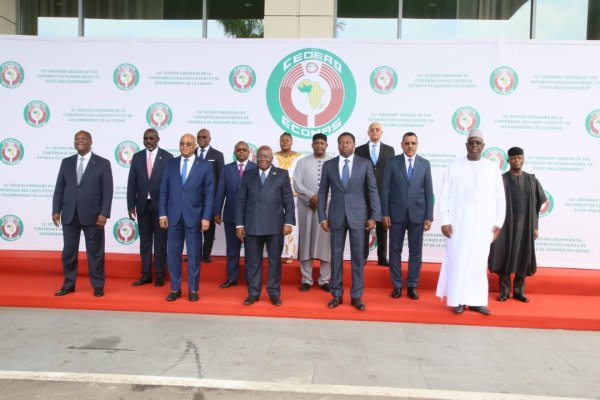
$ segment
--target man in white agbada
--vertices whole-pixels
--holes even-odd
[[[313,260],[320,260],[320,275],[318,279],[319,288],[329,292],[329,283],[331,275],[331,269],[330,260],[331,256],[329,232],[322,230],[319,223],[317,208],[318,191],[323,163],[333,157],[326,154],[327,144],[327,136],[321,133],[317,133],[313,137],[312,146],[314,155],[308,155],[302,158],[297,162],[294,172],[293,187],[298,196],[297,208],[298,216],[298,257],[300,264],[302,277],[299,290],[305,292],[309,290],[313,284]]]
[[[468,156],[459,158],[449,165],[443,180],[439,203],[442,224],[441,231],[446,238],[446,249],[439,277],[436,294],[440,298],[447,297],[447,305],[453,307],[453,311],[458,314],[462,313],[468,304],[469,309],[487,315],[491,314],[487,307],[488,297],[487,262],[490,244],[498,237],[505,217],[505,197],[501,175],[497,164],[481,156],[485,145],[482,132],[478,129],[473,129],[468,135],[466,146]]]

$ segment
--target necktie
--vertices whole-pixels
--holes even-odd
[[[204,159],[204,155],[205,149],[203,148],[201,148],[200,158],[203,159]]]
[[[343,186],[346,188],[348,184],[350,176],[349,165],[349,160],[345,158],[344,163],[345,163],[342,169],[342,178],[341,176]]]
[[[412,176],[413,171],[412,160],[413,159],[409,159],[409,165],[407,175],[408,175],[408,179],[410,180]]]
[[[266,175],[264,171],[261,171],[261,183],[263,186],[266,180]]]
[[[371,154],[371,158],[374,165],[377,163],[377,158],[376,145],[372,145]]]
[[[79,185],[80,182],[82,178],[84,170],[83,169],[83,165],[84,157],[80,157],[80,161],[77,168],[76,174],[77,184]]]
[[[240,178],[242,177],[244,170],[244,163],[240,163],[239,166],[239,174]]]
[[[187,166],[188,160],[189,159],[185,158],[182,170],[181,177],[182,185],[185,184],[187,177]]]
[[[153,164],[152,163],[152,153],[148,152],[147,165],[147,173],[149,179],[151,176]]]

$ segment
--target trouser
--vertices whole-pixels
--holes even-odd
[[[507,295],[511,292],[511,274],[499,274],[499,279],[500,293]],[[514,275],[513,294],[524,294],[525,281],[525,277],[521,277],[516,274]]]

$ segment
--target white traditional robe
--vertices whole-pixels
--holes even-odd
[[[294,153],[288,157],[283,157],[279,152],[274,153],[273,165],[280,168],[287,170],[293,187],[293,181],[294,171],[298,160],[302,157],[302,153]],[[291,259],[296,256],[298,244],[298,229],[297,224],[292,227],[292,232],[288,235],[284,236],[284,243],[281,258]],[[296,221],[297,219],[297,195],[294,191],[294,199],[296,210]]]
[[[469,161],[466,156],[458,159],[449,165],[444,178],[438,202],[441,216],[441,225],[452,225],[452,238],[446,238],[446,249],[439,277],[436,294],[440,298],[447,297],[447,305],[453,307],[460,305],[486,306],[488,302],[487,260],[494,226],[502,227],[505,216],[505,197],[501,174],[496,163],[484,158],[477,161]]]

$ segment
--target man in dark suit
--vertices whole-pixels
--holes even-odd
[[[160,228],[158,210],[161,180],[166,162],[174,158],[172,154],[158,147],[160,139],[158,132],[154,128],[149,128],[144,132],[143,141],[145,149],[134,154],[128,175],[127,200],[128,213],[131,220],[138,218],[138,224],[140,240],[141,271],[141,277],[131,284],[136,287],[152,282],[152,256],[154,247],[155,287],[162,287],[164,283],[164,272],[167,254],[167,234],[165,230]]]
[[[81,233],[83,229],[86,245],[89,276],[96,297],[104,296],[105,270],[105,234],[104,227],[110,215],[113,191],[113,183],[111,167],[109,161],[91,152],[92,138],[90,133],[82,130],[75,135],[74,146],[78,154],[63,159],[60,167],[53,197],[52,221],[58,228],[62,218],[64,244],[62,256],[64,279],[63,285],[54,295],[61,296],[74,292],[78,265],[77,260]]]
[[[236,234],[236,229],[235,212],[237,205],[237,198],[243,172],[256,168],[256,164],[249,161],[249,147],[246,142],[240,141],[235,145],[234,152],[236,160],[230,163],[225,166],[219,180],[215,201],[214,220],[219,226],[223,221],[226,243],[227,269],[227,279],[219,288],[226,288],[236,285],[238,281],[240,252],[242,243]]]
[[[295,208],[292,190],[288,171],[272,166],[273,156],[271,148],[267,146],[262,146],[258,149],[257,158],[258,168],[244,172],[238,194],[238,204],[236,212],[237,237],[245,242],[246,274],[248,281],[248,295],[243,304],[250,305],[259,300],[262,283],[262,258],[263,250],[266,244],[268,259],[267,291],[272,304],[280,307],[281,259],[284,236],[290,234],[295,223]]]
[[[364,255],[361,247],[364,242],[365,230],[369,231],[375,227],[375,223],[380,220],[380,203],[373,169],[367,160],[354,154],[355,140],[354,136],[348,132],[344,132],[338,138],[338,147],[340,155],[324,163],[319,186],[317,208],[322,229],[330,233],[331,253],[331,270],[330,291],[333,298],[328,304],[328,308],[334,308],[342,304],[343,286],[342,278],[343,272],[343,254],[347,233],[350,233],[351,267],[352,271],[351,304],[357,309],[361,311],[365,310],[365,306],[361,299],[364,287],[363,279],[364,265]],[[331,197],[328,210],[327,205],[329,192]]]
[[[195,156],[196,141],[194,135],[187,133],[181,137],[179,146],[181,155],[169,161],[166,166],[161,183],[159,206],[160,224],[161,228],[167,229],[168,262],[171,290],[167,297],[167,301],[174,301],[181,296],[182,257],[184,240],[187,246],[189,301],[198,301],[198,294],[201,252],[202,246],[202,232],[208,229],[213,211],[214,189],[214,174],[210,163]]]
[[[377,122],[372,122],[368,128],[368,134],[370,141],[363,145],[357,147],[355,153],[359,156],[371,161],[371,164],[375,173],[378,193],[381,194],[383,177],[386,165],[389,159],[395,156],[395,151],[393,147],[385,144],[380,141],[383,131],[381,125]],[[376,222],[376,228],[378,265],[385,266],[389,265],[387,254],[387,231],[381,222]],[[364,249],[364,258],[367,259],[369,254],[370,233],[365,236]]]
[[[408,231],[408,244],[409,250],[407,291],[409,298],[414,300],[418,299],[417,289],[422,261],[423,232],[430,229],[433,218],[433,194],[430,162],[417,154],[418,140],[416,133],[410,132],[403,135],[402,144],[403,154],[395,157],[388,161],[384,174],[381,198],[382,212],[382,221],[385,228],[390,230],[390,274],[394,288],[391,294],[392,298],[401,298],[403,283],[401,265],[401,254],[405,235]]]
[[[209,129],[200,129],[197,133],[197,137],[198,147],[196,151],[196,156],[209,162],[212,164],[214,175],[215,191],[224,166],[224,158],[223,153],[210,146],[211,136]],[[215,234],[215,221],[211,218],[209,228],[203,234],[202,260],[207,263],[211,263],[211,255]]]

